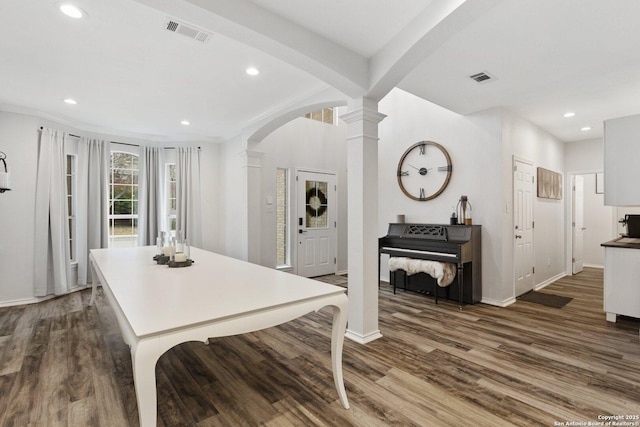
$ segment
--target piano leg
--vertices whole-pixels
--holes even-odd
[[[458,297],[459,295],[459,309],[462,310],[463,308],[462,303],[463,305],[463,265],[462,263],[458,263],[457,268],[457,277],[459,292]]]

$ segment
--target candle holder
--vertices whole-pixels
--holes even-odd
[[[158,237],[156,238],[157,254],[152,259],[162,266],[168,263],[170,259],[170,253],[171,251],[168,233],[164,231],[160,231]]]
[[[187,240],[183,238],[183,233],[180,231],[176,231],[176,236],[173,241],[173,249],[171,258],[168,263],[168,266],[172,268],[181,267],[186,267],[191,266],[193,262],[190,258],[190,248]]]

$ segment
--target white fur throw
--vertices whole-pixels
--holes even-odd
[[[456,265],[451,263],[446,263],[435,261],[422,260],[403,257],[391,257],[389,260],[389,270],[393,272],[397,270],[404,270],[408,276],[421,272],[426,273],[437,280],[438,285],[441,287],[449,286],[452,282],[456,274]]]

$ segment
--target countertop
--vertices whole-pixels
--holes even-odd
[[[606,247],[624,248],[631,249],[640,249],[640,238],[633,238],[622,236],[607,242],[601,244],[601,246]]]

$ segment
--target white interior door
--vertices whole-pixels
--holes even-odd
[[[533,275],[534,271],[533,228],[534,224],[533,219],[534,170],[533,165],[519,160],[514,160],[514,235],[515,293],[516,297],[532,290],[534,285]]]
[[[572,197],[573,214],[572,223],[572,273],[575,274],[580,273],[583,269],[584,239],[584,232],[586,229],[584,225],[584,177],[580,175],[573,176]]]
[[[297,234],[298,238],[297,253],[297,274],[306,277],[312,277],[335,273],[336,263],[336,232],[337,228],[336,217],[336,196],[335,175],[330,174],[302,171],[298,171],[297,178]]]

